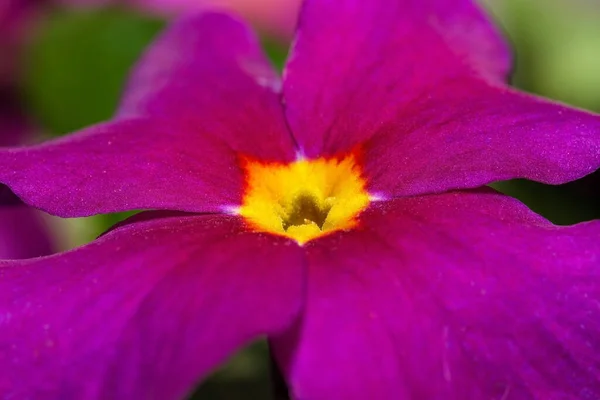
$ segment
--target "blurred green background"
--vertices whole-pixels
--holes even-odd
[[[84,11],[53,9],[37,24],[22,55],[20,88],[26,109],[47,137],[61,135],[109,118],[115,109],[129,69],[150,41],[167,24],[163,19],[123,8],[111,7]],[[600,112],[600,1],[568,0],[487,0],[485,4],[506,32],[516,52],[516,62],[512,82],[516,87],[580,107]],[[596,174],[580,181],[556,187],[521,181],[501,182],[495,187],[526,202],[530,207],[558,224],[567,224],[600,217],[600,177]],[[238,356],[198,390],[196,398],[219,399],[263,399],[269,397],[268,362],[264,343],[260,343]],[[83,219],[51,220],[62,238],[61,247],[66,249],[88,242],[126,215],[109,215]],[[282,67],[287,49],[272,38],[264,37],[265,47],[277,66]]]

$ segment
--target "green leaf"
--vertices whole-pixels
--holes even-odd
[[[58,13],[52,15],[39,26],[31,45],[26,51],[24,61],[24,85],[25,95],[30,111],[49,133],[60,134],[72,131],[110,118],[115,110],[129,71],[144,49],[164,25],[163,21],[123,10],[110,8],[92,12]]]

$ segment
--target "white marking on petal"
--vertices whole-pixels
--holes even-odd
[[[278,94],[281,92],[282,86],[281,80],[273,71],[270,67],[262,63],[246,59],[239,59],[238,63],[241,69],[249,76],[260,86]]]
[[[239,215],[241,207],[237,206],[233,206],[229,205],[230,206],[223,206],[221,209],[223,213],[230,215]]]
[[[373,202],[376,202],[383,201],[387,200],[387,197],[380,193],[369,193],[369,200]]]

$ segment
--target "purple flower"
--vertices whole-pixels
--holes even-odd
[[[301,0],[131,0],[127,2],[140,9],[168,16],[181,15],[193,12],[212,10],[227,10],[243,16],[259,29],[270,35],[274,39],[285,42],[292,37]],[[72,4],[83,0],[70,0]]]
[[[7,0],[0,5],[0,147],[21,145],[30,139],[32,131],[31,127],[19,106],[14,85],[18,77],[17,59],[32,23],[37,17],[39,4],[28,0]],[[0,184],[0,259],[15,259],[28,258],[51,254],[53,247],[47,228],[40,213],[33,209],[24,205],[6,186]]]
[[[49,235],[47,227],[40,212],[25,205],[5,186],[0,184],[0,259],[19,259],[36,257],[52,253],[53,245]],[[0,87],[0,147],[17,145],[26,141],[31,132],[31,128],[15,103],[15,96],[9,88]]]
[[[152,209],[117,227],[90,244],[70,252],[34,260],[3,262],[0,268],[0,395],[10,398],[178,399],[237,349],[260,335],[267,336],[293,396],[299,399],[595,399],[600,397],[600,226],[597,222],[557,228],[515,200],[482,186],[494,181],[522,177],[556,185],[582,177],[600,167],[600,117],[514,91],[502,84],[511,65],[508,49],[477,8],[467,0],[309,0],[304,7],[295,43],[281,82],[260,51],[258,41],[243,25],[223,15],[205,14],[178,22],[157,41],[134,72],[116,119],[44,145],[0,151],[0,179],[27,203],[63,218],[137,209]]]
[[[16,61],[24,41],[30,32],[31,24],[37,17],[38,11],[43,1],[38,2],[30,0],[4,0],[0,5],[0,86],[13,83],[17,70]]]

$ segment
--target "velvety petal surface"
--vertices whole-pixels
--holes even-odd
[[[441,192],[458,188],[474,188],[496,181],[518,178],[524,178],[550,184],[560,184],[583,177],[600,167],[600,116],[521,93],[507,87],[501,87],[473,79],[459,79],[441,84],[429,91],[428,95],[418,99],[403,109],[396,121],[382,127],[364,146],[365,173],[368,178],[370,191],[389,197]]]
[[[488,191],[484,192],[461,192],[410,198],[378,203],[364,213],[361,229],[333,235],[306,244],[309,265],[306,309],[294,329],[272,341],[279,362],[297,399],[395,399],[504,400],[515,399],[556,400],[596,399],[600,396],[600,225],[596,222],[567,227],[555,227],[513,199]]]
[[[276,83],[276,76],[260,53],[259,43],[243,25],[223,15],[207,14],[183,20],[173,25],[150,49],[133,74],[120,116],[116,121],[105,123],[39,146],[0,151],[0,182],[8,185],[27,203],[53,214],[68,217],[138,209],[170,209],[195,212],[220,211],[227,207],[239,205],[241,201],[242,179],[239,163],[240,154],[266,160],[289,161],[295,157],[295,148],[286,127],[278,95],[273,88]]]
[[[88,245],[68,253],[27,261],[0,262],[0,398],[88,399],[182,399],[197,382],[237,349],[259,335],[277,333],[288,327],[300,308],[303,294],[303,256],[298,246],[283,238],[246,232],[238,218],[225,216],[187,216],[139,218],[134,222],[120,226]]]
[[[177,121],[171,122],[136,119],[98,125],[72,135],[36,146],[11,149],[0,149],[0,181],[11,187],[16,194],[29,204],[53,214],[65,217],[85,216],[95,214],[148,208],[161,209],[175,209],[187,211],[218,211],[231,204],[237,204],[241,195],[242,179],[236,156],[225,144],[219,143],[195,130],[181,126]]]
[[[383,126],[396,121],[401,110],[416,99],[425,96],[443,81],[464,76],[477,76],[496,81],[504,79],[510,66],[510,55],[504,42],[476,4],[469,0],[399,0],[395,1],[375,0],[307,0],[302,11],[296,38],[284,75],[284,96],[287,116],[292,130],[304,154],[311,156],[348,150],[372,136]]]

